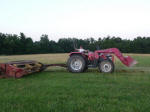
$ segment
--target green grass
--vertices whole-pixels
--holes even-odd
[[[112,74],[105,74],[99,73],[97,69],[90,69],[86,72],[77,74],[67,72],[64,68],[52,68],[40,73],[35,73],[31,75],[24,77],[20,79],[9,78],[11,79],[0,79],[0,112],[148,112],[150,109],[150,70],[149,72],[150,66],[150,56],[141,56],[133,55],[134,58],[139,62],[136,66],[132,68],[128,68],[124,66],[118,61],[116,63],[116,71]]]

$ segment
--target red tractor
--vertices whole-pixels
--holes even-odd
[[[137,62],[129,56],[124,57],[120,51],[116,48],[112,48],[103,50],[97,50],[94,52],[90,52],[92,51],[85,50],[82,48],[78,49],[76,49],[76,52],[72,52],[71,51],[70,56],[67,62],[67,66],[69,71],[75,73],[83,72],[89,68],[90,67],[94,68],[98,67],[100,72],[106,73],[110,73],[114,72],[114,67],[115,69],[114,62],[114,55],[116,55],[120,60],[123,64],[129,67],[130,67],[136,64]]]

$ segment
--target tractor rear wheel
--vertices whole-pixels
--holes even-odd
[[[67,66],[69,71],[75,73],[77,73],[84,72],[84,71],[86,67],[86,62],[83,56],[79,55],[74,55],[70,56],[70,57],[67,62]]]
[[[110,73],[114,72],[114,63],[110,60],[104,60],[100,62],[98,68],[99,66],[99,71],[103,73]]]

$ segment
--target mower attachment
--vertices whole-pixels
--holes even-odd
[[[36,61],[27,60],[23,60],[21,61],[14,61],[6,63],[0,63],[0,78],[7,78],[9,77],[20,78],[26,75],[37,72],[40,72],[44,70],[48,67],[53,66],[57,66],[66,67],[66,65],[64,64],[49,64],[45,65],[41,63]]]
[[[53,66],[57,66],[66,67],[66,65],[64,64],[49,64],[45,65],[41,63],[36,61],[26,60],[22,60],[20,61],[14,61],[6,63],[0,63],[0,78],[7,78],[9,77],[20,78],[26,75],[37,72],[40,72],[44,70],[48,67]]]
[[[43,66],[44,66],[43,64],[35,61],[25,60],[27,61],[22,60],[24,61],[14,61],[6,63],[0,63],[0,76],[1,78],[10,77],[19,78],[23,76],[31,73],[38,72],[43,70]]]

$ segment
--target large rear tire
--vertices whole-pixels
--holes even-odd
[[[110,60],[104,60],[100,62],[98,67],[100,72],[105,73],[110,73],[114,72],[114,63]]]
[[[74,55],[70,56],[70,57],[67,62],[67,67],[70,72],[77,73],[84,72],[84,71],[86,67],[86,62],[83,56],[79,55]]]

